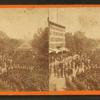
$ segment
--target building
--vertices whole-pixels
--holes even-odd
[[[49,32],[49,52],[51,50],[55,50],[63,48],[65,48],[65,26],[63,26],[48,20]]]

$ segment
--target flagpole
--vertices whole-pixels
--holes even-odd
[[[57,25],[58,23],[58,7],[57,9]]]
[[[47,10],[48,14],[48,18],[47,19],[49,23],[49,17],[50,15],[49,8]]]

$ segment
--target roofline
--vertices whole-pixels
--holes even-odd
[[[51,24],[65,29],[66,27],[62,25],[55,23],[51,21],[47,21]]]

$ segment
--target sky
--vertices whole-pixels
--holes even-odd
[[[59,9],[55,8],[0,8],[0,31],[1,31],[5,32],[8,36],[12,38],[23,39],[29,40],[32,39],[37,32],[37,29],[41,27],[44,28],[47,26],[47,20],[48,14],[50,19],[50,20],[57,23],[65,26],[66,28],[66,32],[71,32],[73,33],[77,31],[81,31],[85,33],[87,37],[91,38],[100,39],[100,8],[98,7],[88,7],[90,8],[85,7],[81,8],[83,7],[76,8],[72,7],[74,8],[57,8]],[[57,16],[57,10],[58,12],[58,17]],[[57,21],[57,17],[58,19]],[[49,14],[48,13],[49,11]]]

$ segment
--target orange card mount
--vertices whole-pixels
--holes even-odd
[[[1,90],[0,95],[100,95],[100,90],[67,90],[69,91],[65,90],[67,91],[31,91],[25,92],[27,91],[19,92],[10,92],[12,91],[2,92]],[[51,4],[53,5],[0,5],[0,9],[4,8],[4,9],[8,8],[6,9],[10,8],[8,9],[13,8],[79,8],[77,9],[82,8],[86,8],[84,7],[89,8],[93,7],[91,8],[98,8],[96,7],[100,8],[100,5],[98,4],[92,5],[94,4],[88,4],[90,5],[86,4],[82,5],[83,4],[70,4],[66,5],[68,4],[60,5],[55,5]]]

